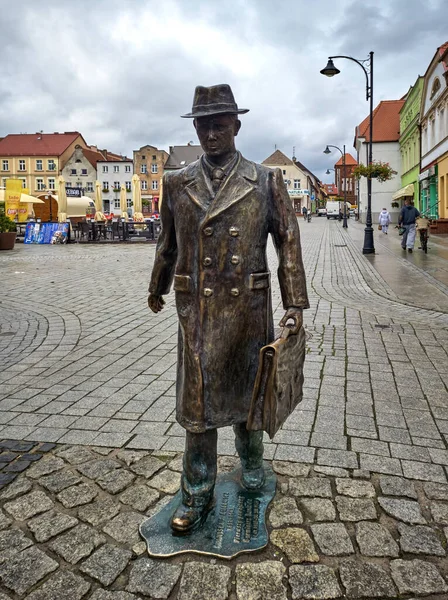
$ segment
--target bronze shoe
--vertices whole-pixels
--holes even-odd
[[[242,471],[242,483],[245,488],[250,491],[254,491],[262,488],[265,482],[265,475],[264,468],[260,466],[260,468]]]
[[[180,504],[174,513],[171,519],[171,527],[174,533],[180,534],[184,535],[190,533],[203,524],[207,516],[213,505],[213,500],[211,500],[207,503],[199,505],[188,506],[183,503]]]

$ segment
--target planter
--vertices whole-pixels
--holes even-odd
[[[3,232],[5,233],[0,233],[0,250],[12,250],[14,247],[16,236],[16,232]]]

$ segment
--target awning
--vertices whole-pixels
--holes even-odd
[[[400,189],[392,195],[392,200],[396,200],[403,197],[413,197],[414,195],[414,185],[412,184],[408,184],[408,185]]]
[[[94,204],[93,200],[89,197],[85,196],[79,197],[67,197],[67,217],[86,217],[86,208],[94,208]],[[58,198],[57,194],[51,194],[45,193],[40,195],[40,197],[45,199],[50,197],[57,202]]]
[[[41,200],[32,196],[22,193],[21,194],[20,202],[23,203],[31,203],[42,204],[45,203]],[[0,201],[2,204],[5,200],[4,201],[5,194],[5,190],[0,190]]]

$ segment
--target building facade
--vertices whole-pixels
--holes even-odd
[[[420,191],[420,201],[422,210],[436,220],[435,227],[437,233],[448,233],[448,42],[438,48],[425,74],[424,78],[420,116],[421,140]]]
[[[357,181],[353,174],[353,170],[358,164],[355,158],[351,154],[347,153],[345,155],[345,169],[342,156],[334,166],[335,176],[335,184],[338,190],[340,190],[340,195],[342,198],[346,197],[346,201],[350,203],[352,206],[357,204]]]
[[[379,182],[372,178],[371,210],[373,223],[377,223],[379,214],[383,208],[387,209],[394,223],[398,222],[400,207],[395,206],[393,196],[401,184],[401,159],[399,142],[400,132],[400,125],[399,114],[405,99],[381,101],[375,109],[373,115],[373,123],[372,154],[373,161],[387,162],[397,174],[392,179],[385,182]],[[368,154],[370,135],[369,117],[367,117],[355,130],[354,146],[357,151],[357,162],[368,165]],[[358,201],[359,219],[365,224],[367,210],[367,180],[364,176],[358,181]]]
[[[132,202],[132,189],[133,161],[125,157],[121,157],[107,153],[107,160],[97,161],[97,178],[100,183],[100,187],[103,201],[103,213],[109,213],[120,214],[120,194],[121,186],[124,185],[126,190],[128,214],[133,215]],[[101,151],[103,155],[105,151]]]
[[[146,145],[133,152],[134,164],[134,171],[138,176],[140,180],[141,190],[141,194],[144,212],[150,214],[159,212],[159,207],[162,196],[162,186],[164,167],[169,155],[165,150],[160,150],[150,145]]]
[[[416,207],[420,209],[419,188],[420,160],[420,130],[419,125],[420,109],[424,78],[419,76],[414,84],[410,89],[408,93],[404,104],[400,111],[400,140],[399,138],[401,161],[401,187],[393,196],[393,200],[401,206],[405,198],[412,199]]]
[[[77,146],[88,149],[87,145],[80,132],[71,132],[47,134],[39,132],[35,134],[9,134],[0,141],[0,187],[4,187],[6,179],[11,178],[20,179],[24,188],[28,189],[30,194],[36,196],[46,191],[55,191],[58,178]]]
[[[267,167],[274,169],[279,168],[282,172],[283,177],[286,188],[289,195],[296,214],[300,214],[304,206],[311,211],[311,191],[308,184],[308,180],[309,174],[303,169],[298,166],[298,162],[287,157],[284,153],[277,149],[274,153],[264,160],[262,164]]]
[[[95,183],[97,179],[97,163],[100,161],[105,161],[105,157],[101,152],[93,150],[89,148],[87,149],[77,145],[72,155],[67,162],[62,170],[62,175],[66,183],[66,187],[71,188],[81,188],[85,196],[90,197],[93,201],[95,198]]]

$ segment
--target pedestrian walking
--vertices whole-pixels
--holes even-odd
[[[305,221],[307,220],[307,208],[308,207],[304,206],[302,208],[302,214]]]
[[[408,252],[412,253],[414,247],[416,232],[416,218],[420,217],[420,212],[414,207],[410,199],[406,199],[405,204],[401,210],[398,225],[404,229],[404,231],[401,244],[404,251],[407,247]]]
[[[390,215],[386,208],[383,208],[380,214],[379,215],[379,221],[380,229],[382,230],[383,234],[387,235],[388,231],[388,227],[390,223]]]

